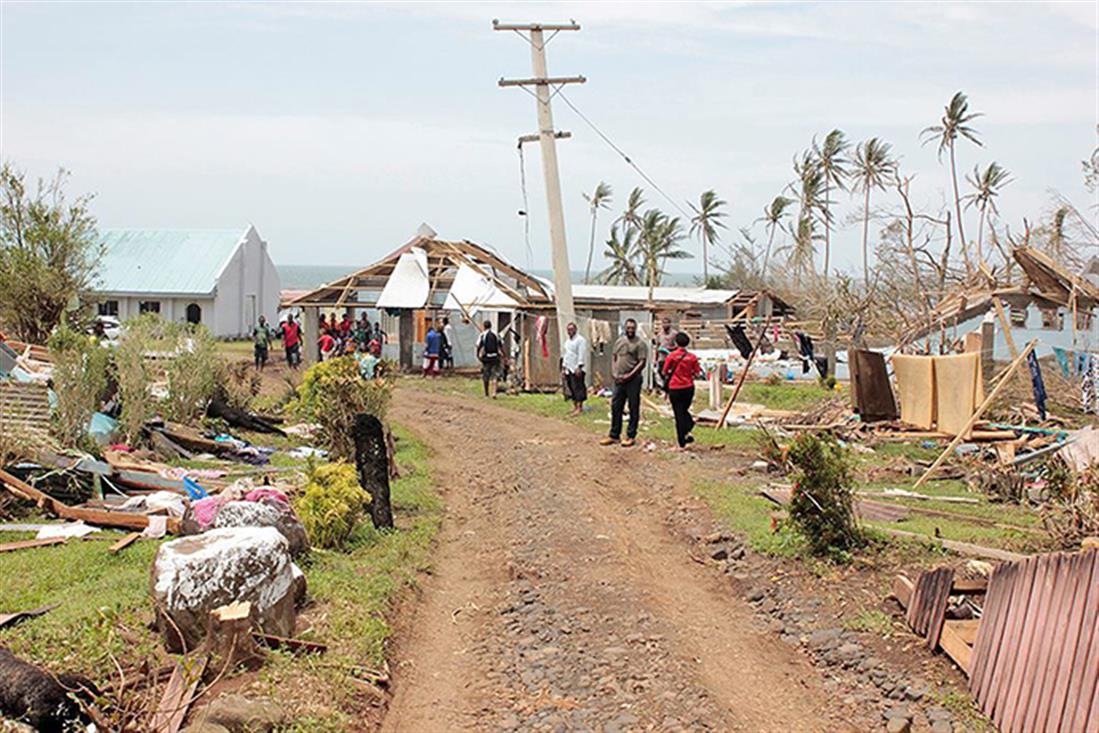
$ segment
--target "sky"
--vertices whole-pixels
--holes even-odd
[[[517,137],[537,130],[535,100],[520,88],[499,89],[497,79],[532,77],[529,45],[513,32],[494,32],[490,21],[580,22],[581,31],[560,33],[548,46],[549,75],[587,77],[562,93],[682,207],[711,187],[728,203],[726,241],[752,222],[792,178],[791,158],[836,126],[855,142],[876,135],[892,143],[917,204],[938,209],[948,197],[949,172],[918,138],[958,89],[968,94],[984,146],[959,145],[959,176],[995,159],[1013,175],[999,203],[1001,219],[1015,230],[1048,214],[1053,191],[1086,209],[1095,202],[1082,183],[1081,162],[1095,148],[1099,106],[1099,2],[1084,2],[482,3],[0,2],[0,156],[36,177],[70,170],[69,191],[94,193],[93,209],[102,228],[220,228],[256,225],[277,263],[365,266],[408,240],[422,221],[445,237],[486,243],[518,264],[542,269],[550,265],[547,211],[538,146],[525,146],[531,248],[525,244]],[[582,270],[589,243],[590,214],[582,195],[604,180],[614,188],[613,209],[600,215],[598,243],[633,186],[644,186],[649,204],[679,213],[559,98],[553,104],[556,127],[573,135],[558,144],[570,263]],[[847,220],[862,204],[841,193],[833,260],[852,271],[861,261],[861,224]],[[701,270],[697,259],[673,264],[675,271]],[[896,204],[886,192],[875,206]]]

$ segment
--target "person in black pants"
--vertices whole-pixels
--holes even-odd
[[[637,336],[637,322],[633,319],[628,319],[625,323],[624,334],[615,343],[612,358],[612,372],[615,384],[611,403],[612,417],[610,434],[599,442],[603,445],[611,445],[619,442],[621,438],[624,408],[628,404],[630,413],[626,436],[621,442],[622,447],[632,447],[635,443],[639,424],[642,381],[642,371],[648,360],[648,350],[645,341]]]
[[[694,420],[690,412],[695,392],[694,379],[701,375],[701,368],[696,356],[686,350],[691,341],[687,333],[679,332],[675,338],[676,349],[667,356],[662,369],[662,373],[668,385],[668,395],[675,417],[678,449],[683,450],[693,439]]]

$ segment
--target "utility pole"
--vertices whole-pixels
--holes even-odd
[[[556,139],[567,135],[559,135],[554,129],[551,106],[551,86],[558,87],[572,83],[583,83],[587,80],[583,76],[554,78],[548,76],[545,49],[546,44],[562,31],[578,31],[581,27],[573,21],[567,24],[506,24],[493,20],[493,29],[497,31],[513,31],[531,43],[533,78],[527,79],[498,80],[499,87],[534,87],[537,104],[538,134],[542,156],[542,165],[549,213],[550,233],[554,279],[554,295],[560,348],[563,349],[567,339],[566,326],[575,319],[571,282],[571,273],[568,257],[556,145]],[[550,37],[544,37],[548,30]]]

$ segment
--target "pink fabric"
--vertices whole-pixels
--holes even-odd
[[[245,500],[253,502],[259,502],[265,499],[270,499],[289,508],[290,504],[288,497],[282,492],[277,489],[270,487],[262,487],[253,490],[246,495]]]
[[[209,497],[193,502],[192,508],[195,519],[198,524],[200,531],[205,531],[212,526],[221,508],[221,498],[216,497]]]

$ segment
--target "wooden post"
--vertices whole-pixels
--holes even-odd
[[[1007,368],[996,385],[981,404],[974,412],[963,428],[954,438],[946,448],[913,486],[913,489],[919,488],[929,477],[946,459],[961,442],[1006,385],[1014,372],[1034,348],[1038,341],[1032,340],[1027,346],[1022,353],[1017,356]]]
[[[721,409],[722,401],[722,385],[720,368],[716,368],[710,371],[708,382],[709,382],[709,409],[716,410]]]
[[[739,376],[732,395],[727,403],[717,424],[715,429],[720,429],[724,427],[728,415],[745,381],[753,360],[761,345],[766,336],[766,324],[765,324],[757,341],[749,355],[742,372]]]
[[[991,381],[994,375],[994,345],[995,335],[994,324],[990,321],[981,323],[981,353],[982,375],[986,388],[991,388]]]
[[[1001,328],[1004,333],[1005,340],[1007,344],[1011,358],[1014,359],[1018,356],[1018,352],[1011,331],[1010,323],[1002,304],[999,298],[993,298],[993,302]]]
[[[320,315],[320,307],[303,307],[301,311],[300,320],[302,339],[301,350],[302,364],[306,369],[319,361],[319,351],[318,340],[320,336],[318,323]]]
[[[352,431],[355,445],[355,460],[360,485],[371,496],[371,514],[374,528],[394,528],[390,499],[389,473],[389,457],[385,435],[385,428],[377,417],[364,413],[357,414]]]
[[[210,612],[206,638],[203,643],[203,652],[212,662],[207,668],[214,672],[232,671],[239,666],[255,667],[262,663],[265,655],[253,638],[253,608],[250,602],[242,601],[219,607]]]

